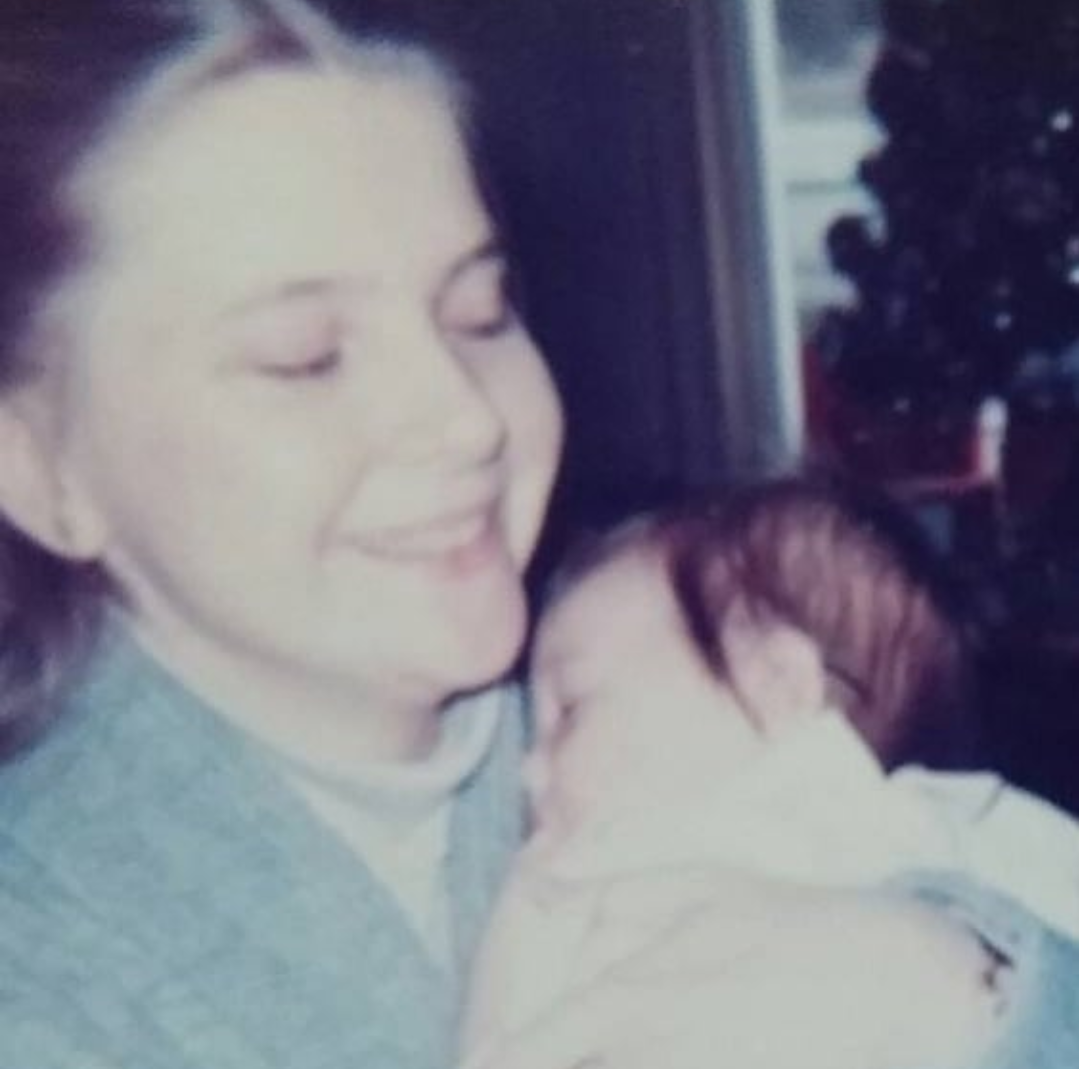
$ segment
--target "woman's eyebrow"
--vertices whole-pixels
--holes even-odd
[[[320,276],[285,281],[254,293],[246,295],[225,305],[217,315],[222,319],[234,319],[263,307],[283,302],[295,301],[322,296],[331,291],[340,284],[340,279]],[[505,264],[507,259],[503,243],[493,234],[483,238],[471,249],[456,259],[449,268],[441,288],[446,288],[462,275],[475,268],[489,263],[498,266]]]
[[[219,310],[217,317],[224,320],[235,319],[262,308],[276,304],[302,301],[323,296],[339,286],[339,281],[329,277],[313,277],[286,281],[244,296],[227,303]]]

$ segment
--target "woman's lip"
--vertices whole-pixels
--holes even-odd
[[[392,528],[351,540],[367,552],[402,561],[440,559],[472,548],[486,541],[493,530],[494,506],[489,504],[481,509],[474,509],[422,523]]]

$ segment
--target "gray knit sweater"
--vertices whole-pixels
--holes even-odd
[[[129,641],[115,636],[93,666],[54,730],[38,747],[0,772],[0,1069],[445,1069],[453,1063],[453,1036],[463,976],[493,895],[521,829],[517,774],[521,725],[508,717],[489,760],[461,791],[452,821],[449,881],[457,943],[454,976],[433,963],[390,896],[355,855],[284,786],[259,749],[185,690]]]

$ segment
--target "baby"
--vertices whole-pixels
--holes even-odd
[[[730,927],[695,953],[735,957],[771,925],[760,881],[857,887],[932,870],[956,870],[1000,889],[1073,934],[1079,934],[1079,833],[1069,818],[987,773],[931,772],[909,761],[961,768],[972,754],[967,644],[922,542],[889,508],[850,489],[794,479],[750,487],[711,509],[639,519],[609,535],[564,568],[538,626],[531,667],[536,732],[527,772],[534,829],[511,874],[480,957],[465,1033],[465,1051],[476,1055],[609,967],[662,935],[675,918],[702,901],[730,903]]]

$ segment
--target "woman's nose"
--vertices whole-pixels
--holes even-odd
[[[404,436],[402,446],[416,456],[434,460],[481,464],[495,459],[503,449],[507,433],[504,417],[488,387],[488,380],[482,368],[471,362],[441,335],[434,325],[428,325],[403,339],[399,354],[404,364],[403,373],[408,400],[402,407],[403,423],[399,429]]]

